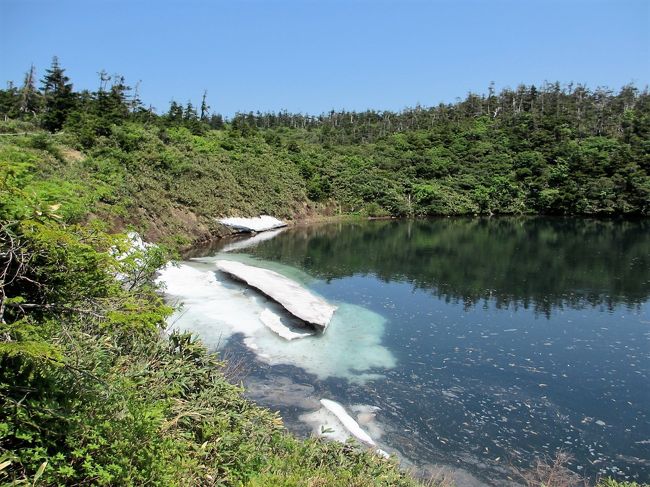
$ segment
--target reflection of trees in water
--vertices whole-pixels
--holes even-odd
[[[280,261],[304,268],[310,273],[324,279],[371,273],[386,281],[400,280],[409,282],[419,289],[428,289],[441,298],[463,302],[468,308],[488,299],[500,307],[513,306],[533,307],[538,312],[548,315],[552,309],[564,307],[605,306],[611,309],[620,304],[635,307],[647,300],[650,293],[650,222],[646,220],[627,221],[549,218],[442,218],[429,220],[403,221],[383,221],[323,224],[296,228],[258,246],[253,252],[260,257]]]

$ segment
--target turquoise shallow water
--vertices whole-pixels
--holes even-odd
[[[304,360],[282,360],[283,349],[260,339],[256,344],[269,349],[273,360],[261,357],[265,350],[252,351],[237,332],[228,343],[229,353],[248,357],[252,395],[281,411],[289,425],[301,431],[300,415],[319,397],[330,397],[345,405],[366,404],[380,407],[376,420],[383,426],[382,442],[418,465],[441,464],[457,466],[492,484],[505,477],[508,464],[526,466],[536,457],[564,450],[576,457],[570,467],[590,477],[604,475],[650,481],[650,221],[616,221],[502,218],[498,219],[447,219],[324,224],[290,229],[250,247],[235,247],[228,255],[286,272],[329,300],[342,306],[340,321],[328,333],[344,329],[346,318],[351,324],[344,353],[331,359],[343,366],[319,374],[306,346]],[[323,336],[323,345],[339,348],[336,337]],[[295,402],[287,401],[286,391],[296,392]],[[326,361],[329,353],[313,360]],[[256,385],[265,384],[264,395]]]

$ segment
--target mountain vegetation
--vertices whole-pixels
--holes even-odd
[[[286,113],[238,113],[229,120],[210,111],[205,92],[199,109],[172,101],[167,112],[159,115],[142,104],[137,89],[131,89],[122,77],[101,72],[97,92],[76,91],[56,58],[43,77],[40,90],[35,87],[36,71],[31,67],[21,87],[10,85],[0,93],[0,116],[54,133],[61,142],[84,153],[88,159],[83,171],[103,180],[111,187],[123,190],[115,196],[122,207],[152,213],[151,222],[165,226],[166,202],[200,220],[220,214],[272,212],[285,217],[314,213],[414,216],[477,214],[538,214],[607,216],[620,215],[647,215],[650,211],[650,94],[629,84],[616,92],[605,88],[590,89],[582,85],[551,83],[496,91],[490,86],[486,95],[468,94],[464,100],[429,108],[417,107],[397,112],[331,112],[315,116]],[[2,130],[29,130],[17,124]]]
[[[228,380],[228,367],[189,335],[165,332],[169,311],[152,280],[156,271],[182,246],[223,233],[214,216],[270,214],[287,218],[342,214],[409,216],[477,214],[539,214],[611,216],[647,216],[650,211],[650,96],[631,85],[617,92],[555,83],[469,96],[458,103],[392,112],[333,112],[315,117],[284,112],[238,114],[229,120],[211,111],[204,92],[200,108],[172,102],[168,112],[161,115],[146,107],[122,77],[100,73],[97,91],[77,91],[56,58],[39,83],[34,66],[29,69],[21,85],[0,90],[0,306],[0,482],[12,485],[248,485],[252,486],[417,485],[392,462],[350,445],[297,440],[284,431],[280,417],[241,398],[241,388]],[[123,232],[133,227],[162,245],[140,249]]]

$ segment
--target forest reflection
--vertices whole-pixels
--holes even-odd
[[[469,308],[486,299],[501,308],[509,306],[529,308],[548,316],[554,308],[568,307],[601,306],[611,309],[618,305],[637,307],[648,299],[650,291],[650,223],[646,220],[611,220],[548,218],[447,218],[416,220],[357,221],[298,226],[256,246],[253,252],[255,256],[296,266],[317,277],[329,280],[355,275],[373,275],[384,281],[408,281],[417,289],[425,289],[442,299],[462,302]]]

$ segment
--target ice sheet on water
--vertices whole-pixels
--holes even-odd
[[[281,337],[287,340],[292,340],[304,338],[312,335],[316,332],[296,332],[284,324],[280,316],[266,307],[260,314],[260,321],[272,331]]]
[[[172,328],[197,333],[208,347],[216,348],[225,343],[233,334],[240,333],[244,335],[244,343],[263,361],[271,365],[286,364],[297,366],[322,379],[337,377],[360,383],[380,377],[376,370],[392,368],[397,364],[394,356],[382,343],[385,325],[385,318],[363,307],[345,303],[341,304],[326,333],[291,341],[285,340],[267,328],[259,319],[265,308],[277,309],[274,304],[259,294],[251,291],[216,272],[213,262],[193,261],[174,266],[168,266],[160,272],[159,282],[165,284],[168,301],[182,303],[182,308],[169,319]]]
[[[211,270],[216,270],[216,262],[219,260],[231,260],[271,270],[279,273],[298,282],[303,285],[307,286],[316,281],[312,276],[301,270],[295,267],[276,262],[258,259],[248,254],[242,253],[225,253],[221,252],[211,256],[197,257],[191,259],[191,263],[195,263],[212,264]]]
[[[210,266],[181,264],[177,266],[169,265],[159,273],[158,282],[163,284],[168,302],[182,306],[168,319],[171,329],[193,332],[200,336],[204,343],[211,348],[218,348],[237,331],[249,335],[254,333],[258,327],[263,326],[251,311],[258,306],[255,296],[246,295],[243,288],[228,287],[225,283],[219,281]]]

